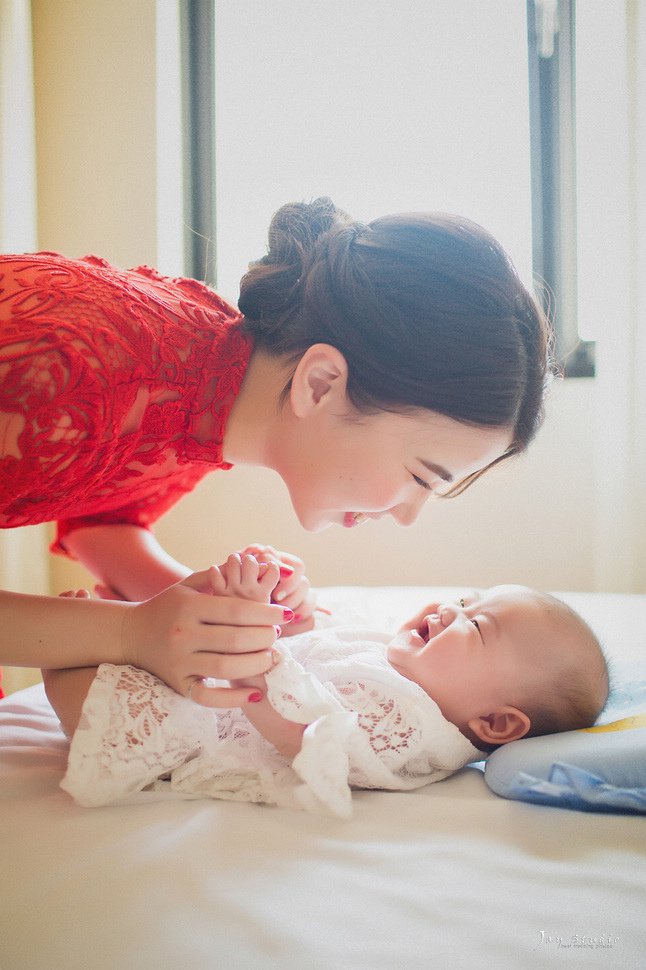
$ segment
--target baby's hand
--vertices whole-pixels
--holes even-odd
[[[278,564],[273,561],[259,561],[254,555],[234,553],[228,557],[227,562],[218,567],[212,566],[208,572],[211,587],[209,591],[216,595],[231,596],[268,603],[280,577]]]
[[[241,556],[252,555],[259,563],[276,564],[279,569],[279,581],[272,593],[271,602],[290,608],[294,613],[294,619],[283,631],[284,635],[291,635],[308,631],[314,627],[315,598],[309,581],[305,575],[305,564],[299,557],[277,550],[273,547],[256,543],[247,547],[241,552]]]

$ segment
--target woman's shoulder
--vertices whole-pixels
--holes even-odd
[[[8,287],[14,285],[19,288],[32,287],[42,290],[55,288],[61,293],[66,292],[71,295],[75,289],[84,287],[101,289],[104,295],[112,290],[131,290],[131,295],[175,305],[191,305],[213,313],[224,323],[242,318],[239,311],[203,282],[186,277],[165,275],[151,265],[143,264],[128,268],[119,267],[105,258],[94,254],[73,258],[57,251],[45,250],[34,253],[10,254],[0,255],[1,285]]]
[[[142,264],[125,271],[134,280],[147,281],[159,287],[181,295],[186,299],[194,303],[216,311],[227,319],[241,319],[240,311],[221,297],[218,293],[204,282],[193,278],[178,276],[171,276],[165,275],[155,268],[146,264]],[[86,257],[86,259],[94,259],[97,257]]]

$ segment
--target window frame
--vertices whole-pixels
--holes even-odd
[[[594,342],[581,340],[578,331],[576,128],[575,0],[527,0],[528,65],[532,216],[532,252],[534,278],[555,329],[555,355],[566,377],[594,377]]]
[[[215,0],[186,0],[179,4],[182,89],[183,144],[184,270],[187,275],[215,287],[217,279],[216,159],[215,154]]]
[[[536,286],[555,329],[555,355],[565,377],[594,377],[594,342],[579,339],[577,320],[577,224],[575,72],[575,0],[526,0],[527,22],[530,154],[532,214],[532,265]],[[184,146],[185,272],[215,287],[217,244],[215,128],[215,52],[216,0],[193,0],[180,4],[183,92]]]

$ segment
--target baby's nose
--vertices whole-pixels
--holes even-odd
[[[456,620],[456,618],[463,613],[463,609],[456,604],[452,603],[443,605],[439,608],[438,612],[442,625],[446,627]]]

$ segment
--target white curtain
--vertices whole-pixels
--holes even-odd
[[[595,462],[596,512],[592,526],[595,531],[595,589],[646,593],[646,93],[646,0],[616,0],[606,5],[577,6],[577,18],[587,9],[591,16],[577,36],[577,58],[582,76],[577,105],[578,121],[577,165],[580,197],[579,228],[579,275],[580,317],[595,333],[597,339],[596,416],[596,458]]]
[[[34,123],[31,18],[30,0],[0,0],[0,246],[2,252],[34,251],[37,243],[36,222],[36,167]],[[22,529],[0,530],[0,588],[37,593],[48,592],[47,539],[46,528],[38,526]]]

